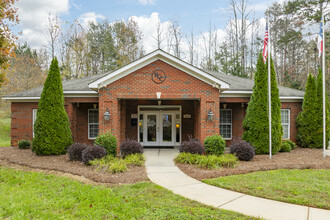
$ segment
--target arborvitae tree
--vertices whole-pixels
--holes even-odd
[[[316,111],[317,113],[316,106],[317,102],[316,87],[315,79],[310,73],[309,75],[306,84],[305,93],[303,102],[302,106],[302,110],[299,114],[296,120],[296,123],[298,131],[297,136],[297,142],[299,146],[304,147],[316,147],[315,142],[317,122]]]
[[[68,117],[65,111],[64,104],[63,90],[62,85],[58,63],[56,58],[52,60],[52,61],[47,78],[45,82],[44,86],[39,103],[38,108],[36,121],[34,127],[34,131],[35,137],[32,144],[32,150],[38,155],[58,155],[66,153],[66,148],[71,145],[73,141],[69,122]]]
[[[242,138],[248,142],[255,147],[256,154],[265,154],[269,153],[269,129],[268,106],[268,85],[267,78],[268,78],[266,65],[263,62],[263,58],[260,53],[257,64],[257,71],[255,75],[253,91],[250,101],[248,105],[247,112],[243,122],[244,133]],[[272,64],[271,73],[272,104],[272,153],[275,154],[279,151],[281,144],[282,135],[282,131],[280,115],[280,110],[281,106],[279,98],[279,93],[275,77],[275,72],[274,67]]]
[[[323,83],[321,68],[317,77],[317,85],[316,83],[317,89],[316,110],[316,114],[317,120],[315,129],[316,135],[314,139],[315,145],[314,147],[318,148],[322,148],[323,146],[323,94],[322,87],[323,89],[322,81]],[[327,91],[326,93],[326,98],[325,103],[327,103],[326,106],[326,143],[328,143],[330,139],[330,130],[329,121],[330,123],[329,116],[329,105]]]

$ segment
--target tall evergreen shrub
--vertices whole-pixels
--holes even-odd
[[[257,71],[255,75],[253,91],[250,101],[248,105],[247,112],[243,122],[244,133],[242,138],[253,146],[255,147],[256,154],[265,154],[269,153],[269,130],[268,107],[268,77],[266,65],[263,62],[263,58],[260,53],[257,64]],[[271,62],[271,79],[272,101],[272,153],[275,154],[279,151],[281,145],[282,133],[283,133],[281,124],[280,113],[281,104],[280,102],[278,89],[275,76],[276,76],[273,64]]]
[[[296,122],[298,132],[297,135],[297,141],[299,146],[304,147],[310,147],[312,148],[318,146],[315,144],[316,138],[316,129],[318,121],[317,118],[317,101],[316,86],[315,79],[310,73],[306,83],[305,93],[303,102],[302,106],[302,110],[297,117]]]
[[[35,137],[32,144],[32,150],[38,155],[57,155],[64,154],[66,150],[73,142],[68,117],[65,111],[64,104],[63,90],[62,85],[58,63],[56,58],[52,60],[52,61],[47,78],[45,82],[44,86],[39,103],[38,108],[36,121],[34,127],[34,131]]]
[[[316,115],[317,119],[315,130],[316,128],[316,134],[314,142],[315,142],[315,147],[318,148],[322,148],[323,146],[323,94],[322,87],[323,89],[322,81],[323,83],[321,68],[317,77],[316,88],[317,86],[316,95],[317,96],[316,103]],[[329,104],[327,91],[325,96],[326,98],[325,103],[327,103],[326,106],[326,143],[330,142],[329,141],[330,135],[330,129],[329,125],[330,121],[329,116]]]

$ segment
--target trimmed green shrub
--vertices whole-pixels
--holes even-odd
[[[316,103],[317,99],[316,92],[316,86],[315,79],[310,73],[306,83],[305,93],[303,102],[302,106],[302,110],[299,114],[296,119],[296,124],[298,132],[297,133],[297,142],[299,146],[304,148],[308,147],[313,148],[318,146],[315,144],[316,132],[316,128],[318,127],[317,123],[318,123],[316,110],[318,104]]]
[[[86,148],[86,149],[82,151],[82,162],[86,165],[90,165],[90,161],[94,160],[95,159],[99,159],[105,156],[106,156],[106,152],[105,148],[96,145],[94,146],[91,145]]]
[[[138,166],[142,166],[144,163],[145,159],[143,155],[144,154],[138,153],[136,154],[130,154],[125,157],[125,159],[124,159],[127,165]]]
[[[120,150],[121,156],[125,158],[127,155],[136,154],[142,154],[143,152],[143,148],[141,144],[135,140],[126,140],[120,144]]]
[[[280,152],[291,152],[291,147],[290,143],[286,142],[282,142],[282,144]]]
[[[283,140],[282,143],[283,146],[283,143],[289,143],[289,144],[291,148],[291,150],[292,150],[296,148],[296,144],[292,141],[290,140]]]
[[[244,133],[242,138],[253,146],[255,147],[255,154],[269,154],[269,132],[268,103],[268,87],[267,89],[268,81],[267,66],[263,62],[263,58],[260,53],[257,63],[257,69],[254,80],[253,94],[251,96],[250,102],[249,102],[246,115],[244,119],[243,124]],[[281,110],[281,103],[279,97],[279,91],[277,85],[276,79],[276,75],[272,59],[271,60],[271,95],[272,129],[272,153],[275,154],[280,150],[283,132],[281,124],[280,112]]]
[[[31,145],[30,141],[26,140],[20,140],[18,143],[18,148],[21,149],[29,149]]]
[[[39,155],[58,155],[66,153],[66,149],[73,143],[71,131],[69,122],[68,117],[65,111],[64,105],[64,101],[62,84],[61,79],[60,72],[57,59],[55,57],[52,61],[47,78],[45,82],[44,86],[39,103],[38,107],[37,116],[34,126],[34,131],[35,137],[32,142],[32,151]]]
[[[210,154],[218,156],[222,155],[224,152],[226,144],[226,142],[221,135],[213,135],[205,138],[204,142],[205,150],[206,154]]]
[[[235,155],[229,154],[219,156],[213,155],[203,155],[187,153],[181,153],[175,158],[175,162],[180,163],[196,165],[199,167],[209,169],[215,169],[223,167],[236,167],[238,164],[238,159]]]
[[[107,154],[109,154],[115,157],[117,154],[117,139],[111,132],[107,132],[105,133],[97,136],[97,137],[94,143],[99,146],[101,146],[105,148]]]
[[[235,154],[239,159],[240,160],[244,161],[248,161],[252,160],[255,155],[255,151],[254,147],[247,142],[245,141],[241,141],[235,143],[230,146],[230,152],[231,154]]]
[[[203,154],[205,151],[204,147],[202,145],[198,140],[194,139],[190,139],[189,141],[184,141],[180,144],[179,151],[179,152],[183,153],[182,152],[194,154]]]
[[[68,154],[69,160],[74,161],[82,161],[82,153],[88,146],[87,144],[83,143],[75,143],[71,145],[68,149]]]

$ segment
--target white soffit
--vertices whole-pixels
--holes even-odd
[[[89,84],[89,88],[94,89],[99,89],[134,72],[135,71],[157,60],[161,60],[176,68],[181,70],[192,76],[196,77],[202,81],[211,85],[216,86],[220,85],[220,89],[229,89],[229,84],[223,81],[218,79],[207,73],[169,54],[161,50],[157,50],[115,71]]]

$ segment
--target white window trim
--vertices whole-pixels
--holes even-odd
[[[290,122],[291,124],[290,117],[290,109],[281,109],[281,112],[283,110],[287,110],[288,112],[288,123],[283,123],[281,122],[282,127],[284,126],[282,125],[287,125],[288,127],[288,138],[281,138],[284,140],[290,140]]]
[[[94,140],[97,138],[95,137],[90,137],[90,125],[96,125],[97,124],[99,127],[99,123],[91,123],[89,121],[90,111],[93,110],[93,111],[97,110],[98,112],[98,109],[88,109],[88,119],[87,117],[88,123],[88,139],[90,140]]]
[[[221,112],[222,110],[229,111],[231,112],[231,123],[221,123],[221,122],[219,123],[221,127],[221,125],[230,125],[231,127],[230,136],[232,137],[228,138],[224,138],[224,140],[232,140],[233,135],[232,132],[233,125],[232,125],[233,123],[232,118],[232,109],[220,109],[220,118],[221,116]],[[219,131],[220,131],[220,127],[219,127]],[[221,136],[221,133],[220,134]]]
[[[35,137],[34,130],[34,126],[37,116],[37,110],[39,109],[32,109],[32,131],[33,137],[32,135],[33,139]]]

